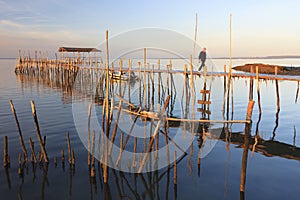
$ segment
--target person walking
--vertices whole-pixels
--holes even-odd
[[[201,60],[201,64],[198,70],[198,71],[202,71],[200,70],[205,66],[206,56],[206,48],[203,48],[199,55],[198,60],[199,58],[198,62],[200,63]]]

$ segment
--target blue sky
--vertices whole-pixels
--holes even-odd
[[[210,57],[223,56],[229,56],[229,30],[230,14],[232,14],[232,22],[233,56],[257,56],[280,55],[300,55],[300,14],[298,10],[300,6],[300,2],[296,0],[279,1],[275,0],[265,0],[261,1],[255,0],[222,0],[208,1],[194,0],[184,1],[174,0],[156,1],[158,0],[146,1],[130,0],[124,1],[102,0],[26,0],[0,0],[0,57],[17,57],[18,49],[27,50],[38,50],[54,52],[61,46],[72,46],[95,47],[105,40],[105,31],[109,30],[110,38],[128,31],[150,27],[170,30],[180,33],[193,40],[194,35],[196,12],[198,16],[198,25],[197,44],[207,47]],[[132,41],[124,41],[119,46],[125,46]],[[178,49],[183,44],[178,43]]]

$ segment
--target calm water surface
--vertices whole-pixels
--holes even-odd
[[[262,115],[260,121],[257,103],[254,105],[251,138],[257,133],[267,143],[275,144],[275,156],[270,154],[266,155],[262,151],[248,152],[245,194],[240,194],[240,179],[243,151],[243,143],[232,140],[229,144],[219,139],[208,155],[201,159],[200,168],[197,164],[198,146],[196,138],[195,138],[185,157],[178,163],[177,188],[173,184],[173,169],[166,167],[151,173],[146,173],[139,175],[132,173],[125,173],[110,169],[109,174],[108,184],[104,186],[101,176],[101,172],[96,164],[96,179],[90,180],[87,162],[87,151],[80,139],[75,127],[72,111],[72,97],[71,92],[54,85],[51,89],[48,84],[34,80],[28,80],[14,74],[15,60],[0,60],[0,161],[0,193],[1,199],[140,199],[235,199],[243,198],[250,199],[299,199],[300,171],[300,157],[289,152],[289,155],[284,155],[286,149],[291,149],[296,153],[300,145],[299,129],[300,107],[296,97],[297,82],[287,81],[279,81],[280,105],[280,112],[277,108],[276,87],[274,81],[260,82]],[[37,164],[35,172],[30,162],[22,177],[18,173],[18,156],[21,149],[18,136],[18,130],[8,102],[11,98],[13,100],[20,123],[26,147],[29,152],[29,138],[33,139],[38,150],[38,141],[36,135],[34,122],[31,113],[30,100],[35,100],[42,135],[47,137],[46,147],[50,161],[47,174]],[[245,119],[248,97],[249,80],[239,79],[234,79],[233,83],[234,119]],[[223,78],[216,78],[213,83],[212,106],[212,119],[222,119],[221,111],[223,96]],[[66,132],[70,133],[72,147],[75,152],[76,162],[75,171],[70,171],[68,163],[63,167],[60,161],[60,153],[62,149],[67,152]],[[263,62],[273,64],[282,64],[290,66],[300,66],[300,60],[294,59],[272,60],[234,60],[234,64],[243,64],[249,62]],[[11,167],[7,170],[3,167],[3,137],[8,135],[9,147],[9,154],[11,158]],[[227,126],[233,135],[242,134],[245,128],[243,124],[235,124]],[[214,71],[221,71],[228,60],[213,60]],[[174,109],[174,116],[181,116],[180,106]],[[175,60],[172,64],[179,69],[182,63]],[[53,161],[54,157],[58,158],[58,166],[54,165]],[[223,125],[215,124],[214,128],[222,128]],[[257,95],[255,90],[253,99],[257,102]],[[197,92],[202,88],[197,87]],[[196,83],[201,80],[197,78]]]

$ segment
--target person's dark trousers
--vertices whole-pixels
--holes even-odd
[[[206,65],[204,64],[206,63],[202,62],[198,70],[198,71],[202,71],[200,70]]]

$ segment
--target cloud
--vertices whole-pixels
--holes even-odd
[[[15,22],[10,20],[0,20],[0,27],[2,26],[7,27],[20,28],[24,28],[24,25],[20,23]]]

